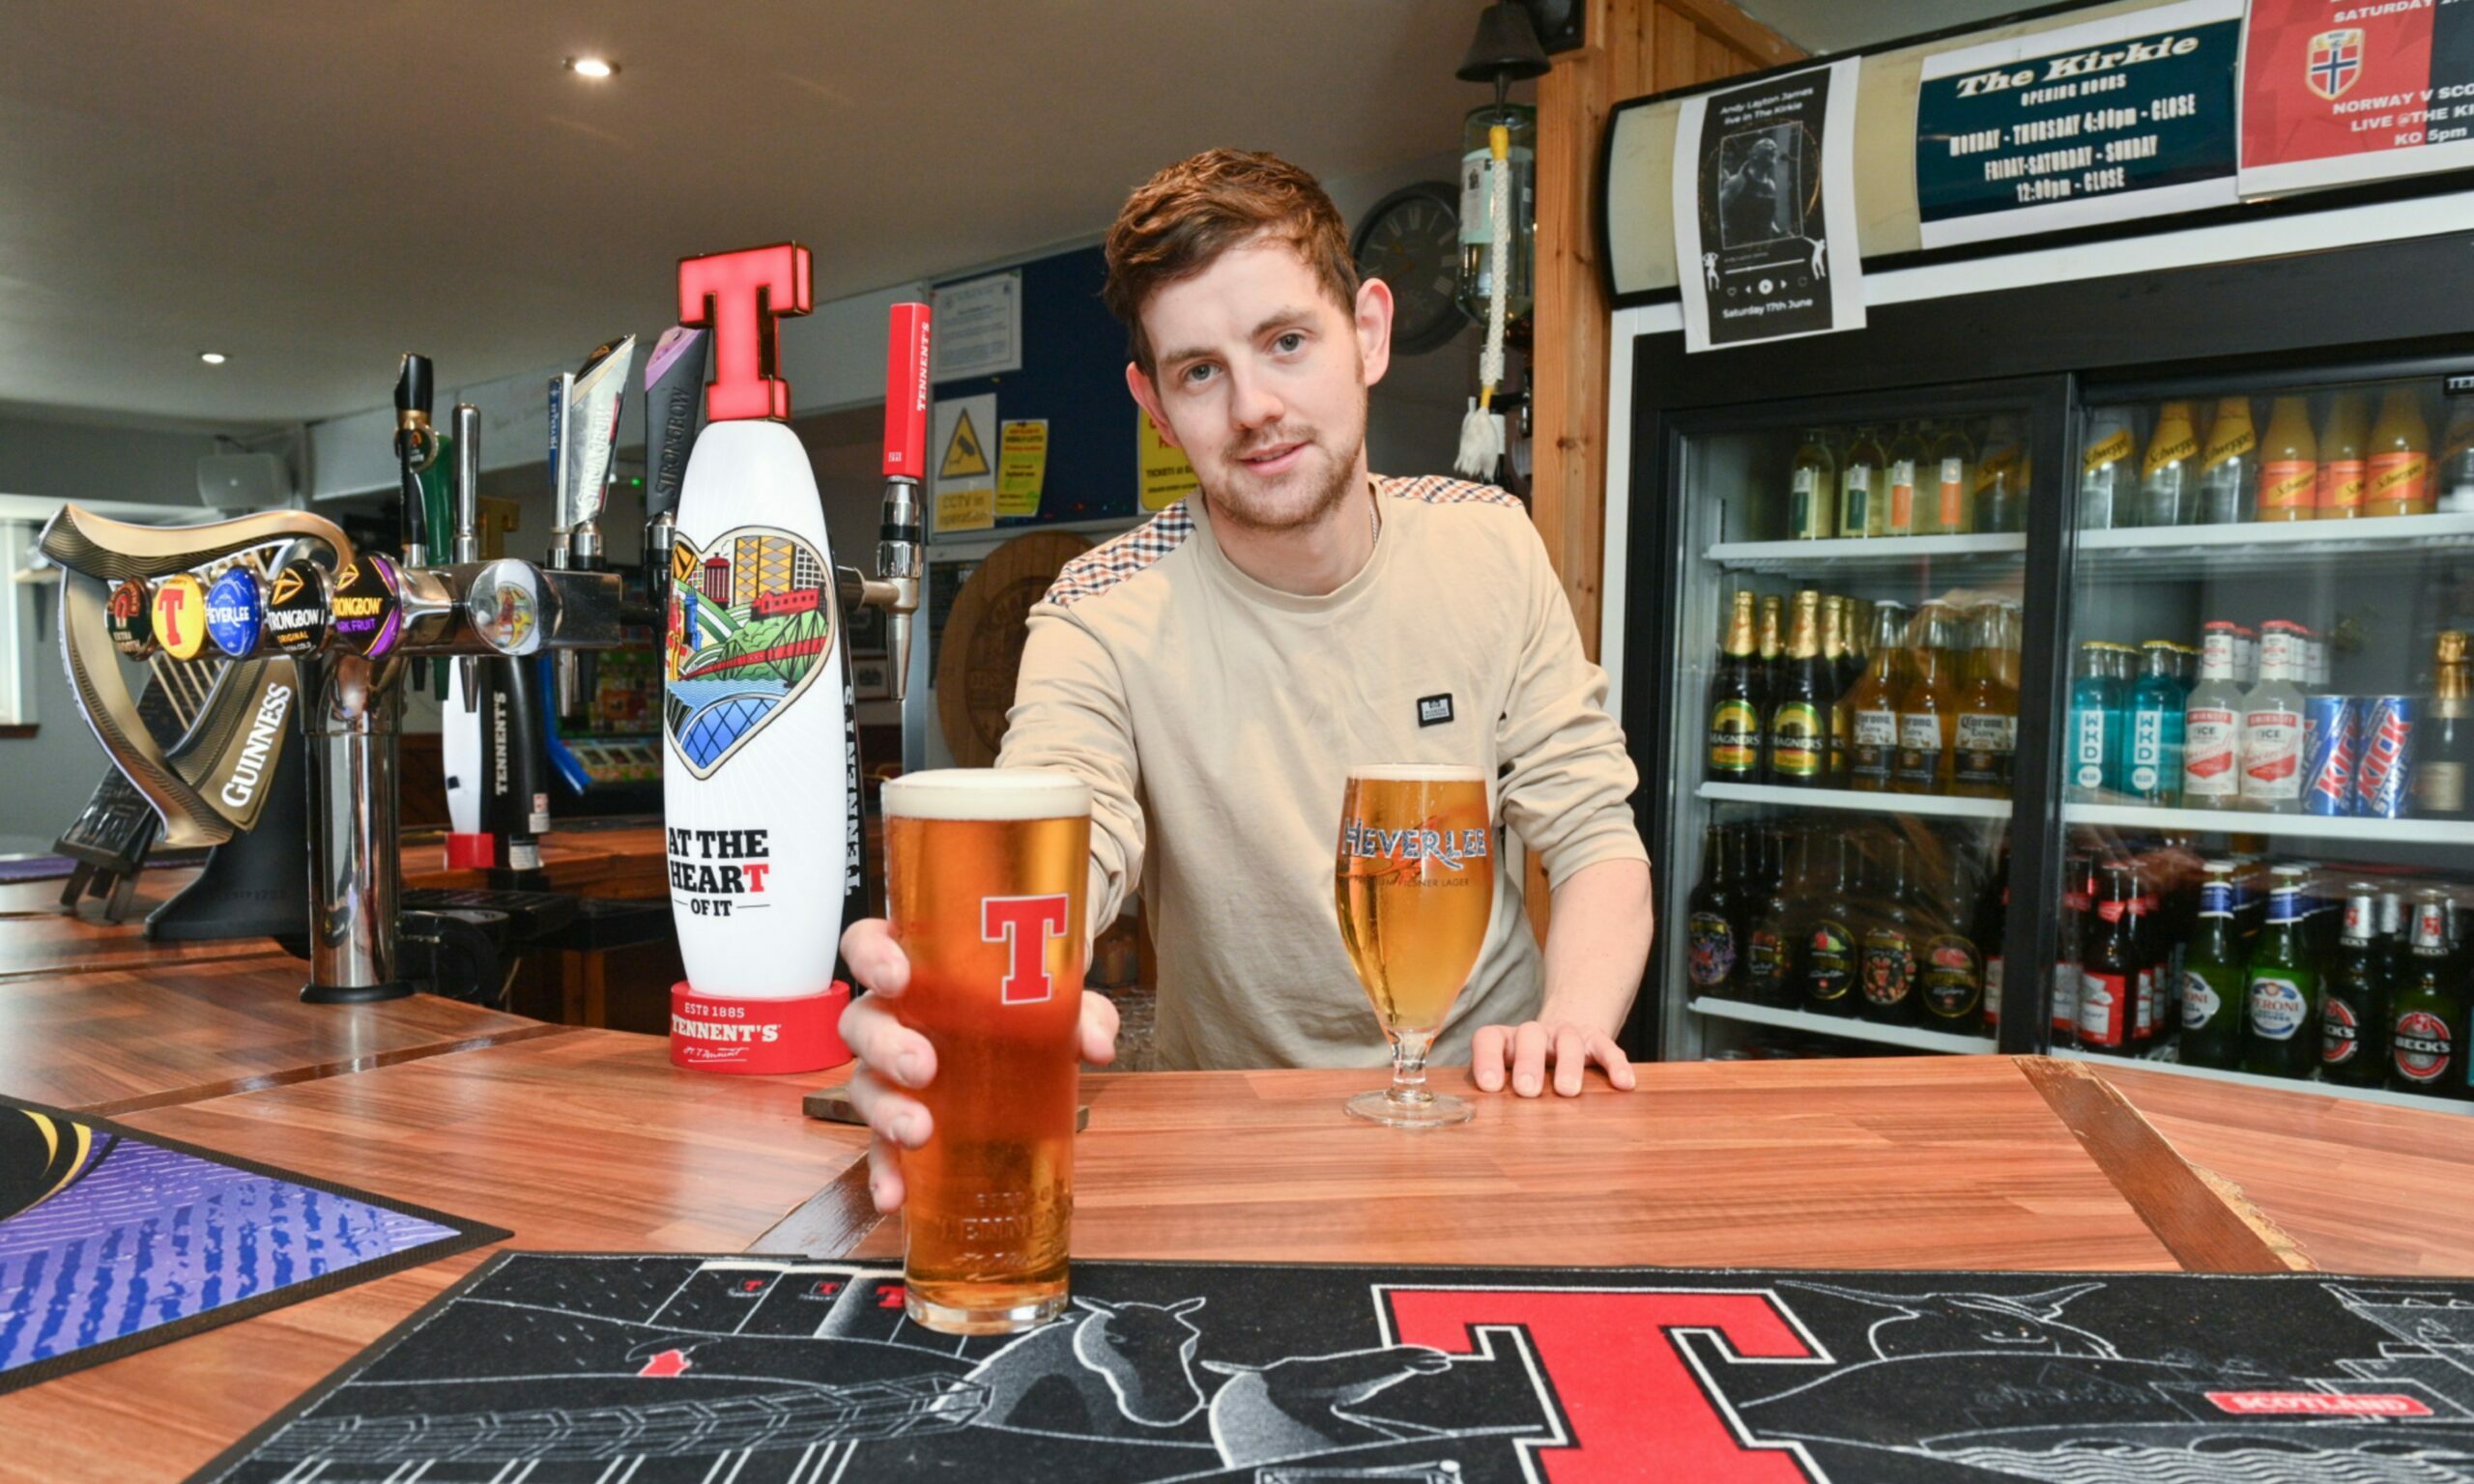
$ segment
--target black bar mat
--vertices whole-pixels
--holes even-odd
[[[1069,1316],[1023,1337],[958,1341],[906,1321],[899,1273],[849,1265],[740,1257],[501,1253],[194,1477],[209,1481],[523,1480],[528,1484],[963,1480],[1214,1484],[1539,1484],[2045,1480],[2061,1484],[2464,1480],[2474,1460],[2474,1282],[2172,1274],[1893,1273],[1080,1264]]]
[[[140,1131],[113,1122],[0,1095],[0,1393],[507,1237],[505,1231]]]

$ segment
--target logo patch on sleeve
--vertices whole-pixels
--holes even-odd
[[[1418,721],[1421,728],[1451,723],[1453,719],[1453,698],[1448,693],[1422,698],[1417,701]]]

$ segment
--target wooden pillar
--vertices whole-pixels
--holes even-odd
[[[1609,314],[1597,258],[1596,232],[1599,154],[1607,117],[1615,104],[1637,96],[1766,68],[1798,59],[1804,53],[1724,0],[1588,0],[1586,46],[1558,56],[1538,88],[1536,316],[1533,359],[1533,518],[1565,587],[1588,655],[1598,656],[1605,502]],[[1528,895],[1533,927],[1542,940],[1550,908],[1541,871],[1533,858]]]

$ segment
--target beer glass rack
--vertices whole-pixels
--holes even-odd
[[[1688,1001],[1690,1010],[1699,1014],[1835,1038],[1934,1052],[1984,1054],[1997,1049],[1994,1038],[1937,1031],[1914,1025],[1888,1024],[1769,1006],[1704,995]]]
[[[1833,572],[1904,565],[1934,557],[2006,557],[2024,560],[2027,539],[2025,533],[1995,533],[1803,540],[1720,541],[1705,549],[1705,559],[1726,570],[1778,575],[1806,573],[1825,566]]]
[[[2267,836],[2282,838],[2474,847],[2474,822],[2425,819],[2289,814],[2152,807],[2134,804],[2066,803],[2061,810],[2064,825],[2103,826],[2152,833]]]
[[[1705,782],[1697,786],[1696,797],[1710,801],[1900,815],[2007,820],[2012,809],[2008,800],[1887,793]]]

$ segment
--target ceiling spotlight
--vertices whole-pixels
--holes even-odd
[[[198,353],[200,361],[208,365],[220,365],[225,363],[228,357],[224,353],[210,351]]]
[[[592,57],[569,57],[564,60],[565,68],[578,75],[594,79],[605,79],[615,76],[620,70],[618,64],[604,58]]]

